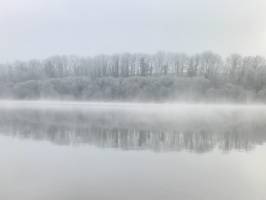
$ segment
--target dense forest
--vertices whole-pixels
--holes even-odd
[[[234,102],[264,102],[266,99],[266,59],[259,56],[242,56],[234,54],[224,58],[212,52],[205,52],[193,55],[189,55],[178,53],[171,53],[159,52],[155,54],[143,54],[139,53],[133,54],[128,53],[112,55],[100,55],[93,57],[61,56],[56,56],[41,60],[32,60],[25,62],[19,61],[0,65],[0,94],[1,98],[17,99],[54,99],[89,100],[128,101],[176,101],[219,102],[227,101]]]

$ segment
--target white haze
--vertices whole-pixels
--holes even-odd
[[[12,0],[6,1],[0,0],[0,24],[1,28],[0,39],[0,62],[11,61],[18,59],[28,60],[34,58],[42,58],[57,54],[94,55],[104,53],[108,54],[126,52],[137,52],[152,53],[159,50],[190,53],[202,52],[209,49],[226,56],[231,53],[239,53],[247,55],[253,55],[257,54],[266,55],[265,42],[266,24],[266,4],[264,0],[199,0],[85,0]]]
[[[265,110],[266,108],[263,104],[235,104],[227,103],[223,104],[199,103],[188,103],[184,102],[170,103],[144,103],[136,102],[138,103],[126,102],[112,102],[80,101],[65,101],[43,100],[0,100],[0,107],[1,109],[5,108],[10,109],[14,108],[31,109],[52,109],[67,110],[71,109],[78,110],[88,110],[92,109],[101,110],[122,110],[126,111],[149,112],[153,112],[155,111],[159,113],[166,112],[176,112],[184,114],[185,113],[193,113],[193,115],[199,113],[214,112],[221,111],[232,112],[240,110],[251,111],[257,112],[258,111]]]

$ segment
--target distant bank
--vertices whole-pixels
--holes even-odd
[[[226,102],[243,103],[266,102],[266,59],[259,56],[248,56],[244,57],[234,54],[224,59],[220,56],[211,52],[205,52],[194,55],[158,52],[157,54],[132,54],[102,55],[91,57],[63,56],[56,56],[48,58],[44,60],[33,60],[26,62],[17,62],[0,65],[0,98],[23,99],[41,99],[93,101],[168,102],[191,102],[222,103]]]

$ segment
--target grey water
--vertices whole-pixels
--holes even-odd
[[[266,200],[266,106],[232,105],[141,104],[97,103],[90,103],[28,102],[18,103],[0,102],[0,199],[11,200],[47,200],[85,199],[102,200],[134,200],[138,199],[149,200],[172,200],[176,199],[187,200]]]

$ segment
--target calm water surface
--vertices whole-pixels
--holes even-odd
[[[67,105],[26,103],[22,105],[10,105],[0,106],[0,199],[7,200],[68,200],[78,199],[134,200],[138,199],[149,200],[172,200],[176,199],[187,200],[266,200],[266,107],[260,106],[195,106],[153,105],[101,104]]]

